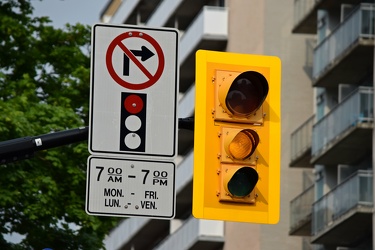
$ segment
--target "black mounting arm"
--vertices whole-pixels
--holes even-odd
[[[51,133],[37,136],[19,138],[6,141],[0,142],[0,164],[3,164],[19,160],[31,158],[37,150],[38,151],[48,149],[78,142],[88,140],[88,126],[79,128]],[[178,118],[178,125],[179,129],[185,129],[194,131],[194,117],[187,118]]]
[[[34,152],[42,150],[61,146],[81,141],[88,140],[88,126],[80,128],[62,131],[36,136],[19,138],[6,141],[0,143],[0,164],[3,164],[23,159],[29,158],[33,156]]]

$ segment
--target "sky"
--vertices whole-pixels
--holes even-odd
[[[100,18],[100,13],[103,9],[109,0],[41,0],[31,0],[31,2],[34,7],[34,16],[49,16],[52,21],[52,24],[57,28],[63,28],[66,23],[74,24],[78,22],[83,24],[92,25],[99,22]]]

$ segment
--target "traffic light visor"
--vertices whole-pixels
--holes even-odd
[[[253,71],[247,71],[240,74],[235,78],[230,87],[227,95],[225,101],[226,106],[232,114],[236,116],[245,117],[249,116],[259,109],[264,101],[268,93],[268,83],[265,77],[261,74],[257,72]]]

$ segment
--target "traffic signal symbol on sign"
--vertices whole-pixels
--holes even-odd
[[[279,216],[280,188],[280,85],[281,71],[280,60],[275,57],[238,54],[221,52],[205,51],[197,51],[195,128],[194,161],[193,204],[193,215],[198,218],[261,223],[277,223]]]
[[[147,95],[139,93],[131,93],[121,92],[121,108],[120,141],[120,150],[122,151],[145,152],[146,138],[146,107]]]

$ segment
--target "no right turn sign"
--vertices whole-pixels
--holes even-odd
[[[178,128],[177,109],[178,81],[179,77],[178,64],[178,42],[179,38],[177,29],[161,28],[152,28],[124,25],[116,25],[98,24],[93,26],[92,39],[92,58],[90,100],[89,151],[94,155],[122,156],[135,159],[172,160],[177,154],[177,134]]]

